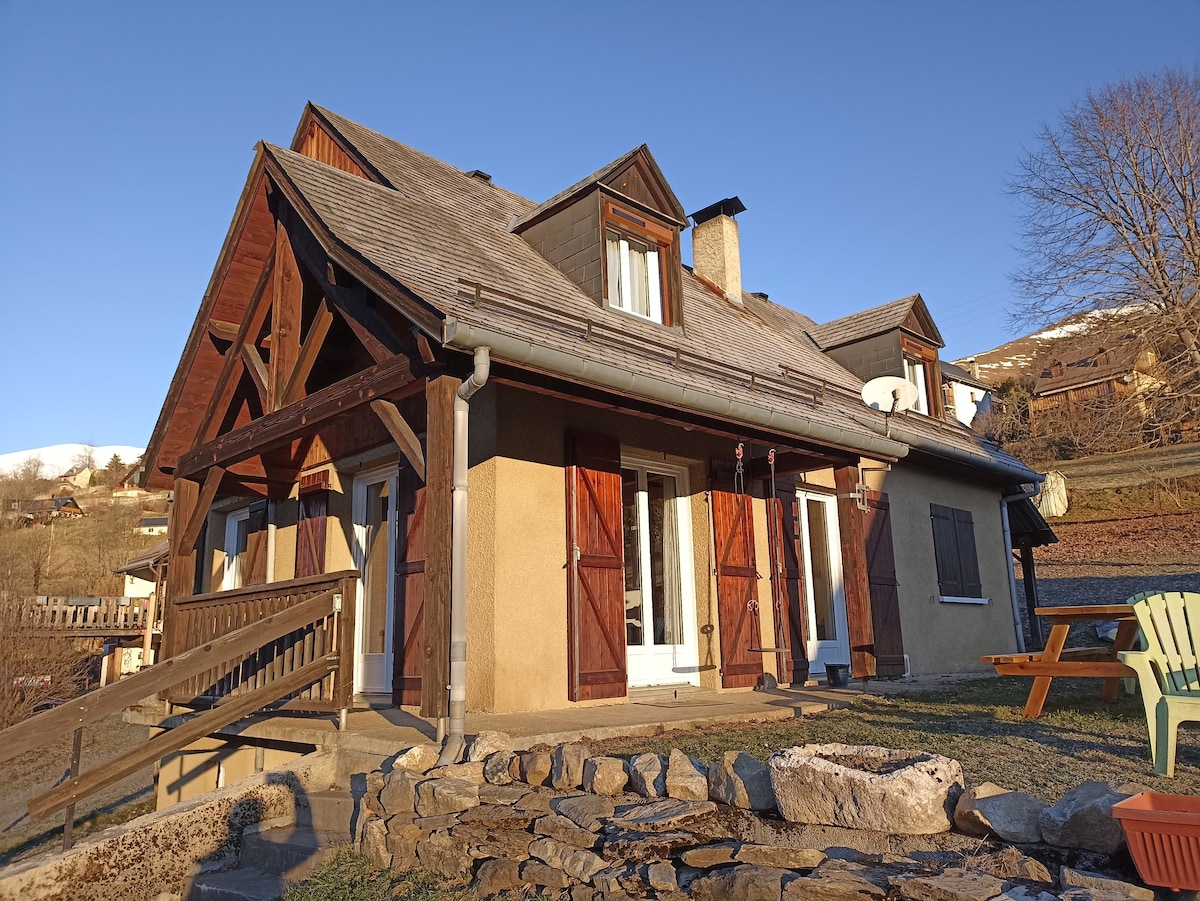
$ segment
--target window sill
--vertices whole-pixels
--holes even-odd
[[[944,603],[963,604],[986,605],[991,604],[991,599],[984,597],[940,596],[935,596],[939,602]]]

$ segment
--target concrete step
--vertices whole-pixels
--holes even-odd
[[[280,876],[268,874],[256,869],[243,867],[233,870],[202,874],[194,877],[187,901],[276,901],[289,886],[289,882]]]
[[[241,867],[254,869],[295,882],[307,878],[333,855],[335,848],[349,844],[348,838],[341,833],[315,831],[305,826],[293,826],[262,831],[247,829],[243,834],[240,861]]]
[[[307,826],[316,831],[338,834],[345,844],[360,839],[365,819],[365,806],[362,799],[349,790],[330,789],[325,791],[313,792],[303,798],[296,811],[296,826]]]

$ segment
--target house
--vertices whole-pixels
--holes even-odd
[[[1034,334],[1021,337],[956,363],[967,366],[986,385],[997,386],[1009,379],[1026,382],[1030,392],[1028,408],[1030,432],[1033,437],[1087,428],[1107,416],[1120,416],[1128,428],[1123,430],[1140,440],[1144,430],[1149,438],[1162,438],[1160,416],[1155,404],[1167,385],[1156,351],[1142,336],[1141,325],[1136,320],[1137,308],[1076,314]]]
[[[95,470],[87,465],[76,465],[59,477],[60,483],[68,489],[73,488],[84,489],[90,487],[95,481]]]
[[[74,498],[69,496],[61,496],[22,502],[20,504],[20,516],[26,524],[43,523],[56,518],[69,518],[82,517],[84,513]]]
[[[159,536],[167,534],[168,524],[168,517],[164,516],[144,516],[139,519],[138,532],[144,535]]]
[[[945,409],[964,425],[971,427],[977,414],[986,413],[991,409],[990,387],[970,371],[952,363],[940,361],[942,393]]]
[[[288,705],[327,710],[353,702],[410,705],[454,730],[465,710],[508,712],[626,701],[638,687],[686,683],[714,690],[749,689],[769,674],[781,683],[804,684],[830,664],[849,664],[855,678],[981,668],[978,655],[1019,649],[1008,505],[1020,502],[1041,476],[941,414],[936,327],[918,295],[886,308],[888,367],[925,386],[925,409],[888,415],[866,407],[859,394],[874,369],[853,359],[879,336],[861,316],[824,324],[742,289],[736,197],[687,213],[646,146],[637,147],[540,204],[506,191],[480,170],[460,170],[310,104],[289,149],[261,143],[145,456],[145,488],[173,490],[163,652],[170,656],[209,640],[213,621],[233,629],[318,595],[334,605],[314,629],[343,656]],[[218,681],[178,692],[173,701],[228,691],[237,667],[224,667]],[[693,267],[682,263],[683,232],[691,230]]]

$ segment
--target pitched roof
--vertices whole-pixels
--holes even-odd
[[[813,338],[822,350],[827,350],[880,334],[895,329],[905,327],[922,335],[941,347],[944,343],[920,295],[913,294],[908,296],[816,326],[812,333]]]

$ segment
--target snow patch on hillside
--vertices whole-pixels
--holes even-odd
[[[90,446],[82,444],[61,444],[46,447],[14,452],[0,455],[0,473],[6,473],[19,469],[28,458],[37,457],[42,461],[42,476],[46,478],[57,478],[72,468],[86,447],[90,447],[97,469],[104,469],[115,453],[124,463],[131,466],[144,452],[144,448],[129,446]]]

